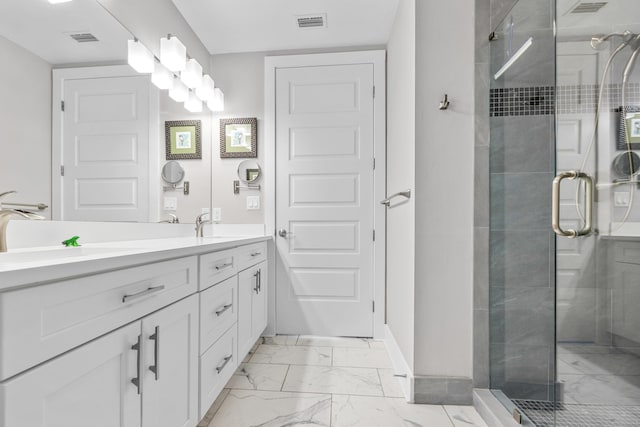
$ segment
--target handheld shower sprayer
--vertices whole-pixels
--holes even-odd
[[[591,40],[591,47],[594,49],[599,50],[604,48],[603,43],[612,37],[622,37],[622,43],[626,45],[628,43],[633,39],[638,37],[636,35],[627,30],[622,33],[612,33],[605,35],[593,36]]]

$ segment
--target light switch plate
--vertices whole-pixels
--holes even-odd
[[[619,207],[625,207],[629,206],[629,193],[627,192],[614,192],[614,206]]]
[[[259,210],[260,208],[260,196],[247,196],[246,201],[247,210]]]
[[[164,210],[167,211],[176,211],[177,209],[177,198],[173,197],[164,197]]]
[[[212,221],[217,222],[221,221],[221,208],[213,208],[212,211]]]

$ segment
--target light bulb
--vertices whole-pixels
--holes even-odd
[[[174,75],[164,66],[161,63],[157,62],[154,65],[154,70],[151,79],[152,83],[158,88],[163,90],[172,89],[174,84]]]
[[[146,47],[136,40],[128,40],[128,64],[135,70],[140,73],[152,73],[154,70],[154,56]]]
[[[197,97],[195,93],[191,92],[189,94],[189,99],[185,102],[184,106],[189,112],[196,113],[202,112],[203,108],[202,101]]]
[[[214,93],[215,85],[214,81],[209,75],[205,75],[202,79],[202,83],[200,87],[196,89],[196,95],[204,101],[208,101],[214,97]]]
[[[214,97],[210,100],[207,103],[207,107],[211,110],[215,112],[222,111],[224,110],[224,94],[220,88],[215,88],[214,93]]]
[[[202,66],[193,58],[188,60],[184,69],[180,75],[181,79],[189,88],[193,89],[201,87],[203,78],[202,75]]]
[[[186,48],[176,36],[169,36],[166,38],[161,38],[161,53],[160,57],[161,63],[171,71],[176,72],[184,70],[186,63]]]
[[[169,95],[174,101],[179,102],[186,102],[189,98],[189,90],[185,84],[177,77],[174,77],[174,83],[173,88],[169,90]]]

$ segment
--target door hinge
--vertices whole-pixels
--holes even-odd
[[[376,167],[376,160],[377,159],[373,158],[373,167],[374,171]]]
[[[372,311],[375,312],[375,301],[372,301]]]
[[[64,113],[65,109],[65,103],[62,99],[61,104],[61,111],[63,111]]]
[[[61,165],[60,168],[60,172],[61,176],[64,176],[65,174],[64,165]]]
[[[376,94],[376,88],[377,87],[373,86],[373,98],[375,98]]]
[[[376,237],[376,235],[375,228],[372,233],[373,240],[375,243]]]

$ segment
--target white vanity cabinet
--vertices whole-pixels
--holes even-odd
[[[197,425],[197,364],[198,300],[194,295],[64,354],[0,384],[0,418],[2,427],[146,427],[185,427]]]
[[[225,245],[220,251],[214,246],[178,249],[170,254],[157,250],[163,255],[120,258],[116,267],[107,261],[98,273],[82,262],[61,272],[52,266],[57,275],[44,284],[27,275],[18,286],[3,289],[0,279],[0,427],[195,427],[233,374],[239,364],[267,326],[267,243],[260,243]]]

